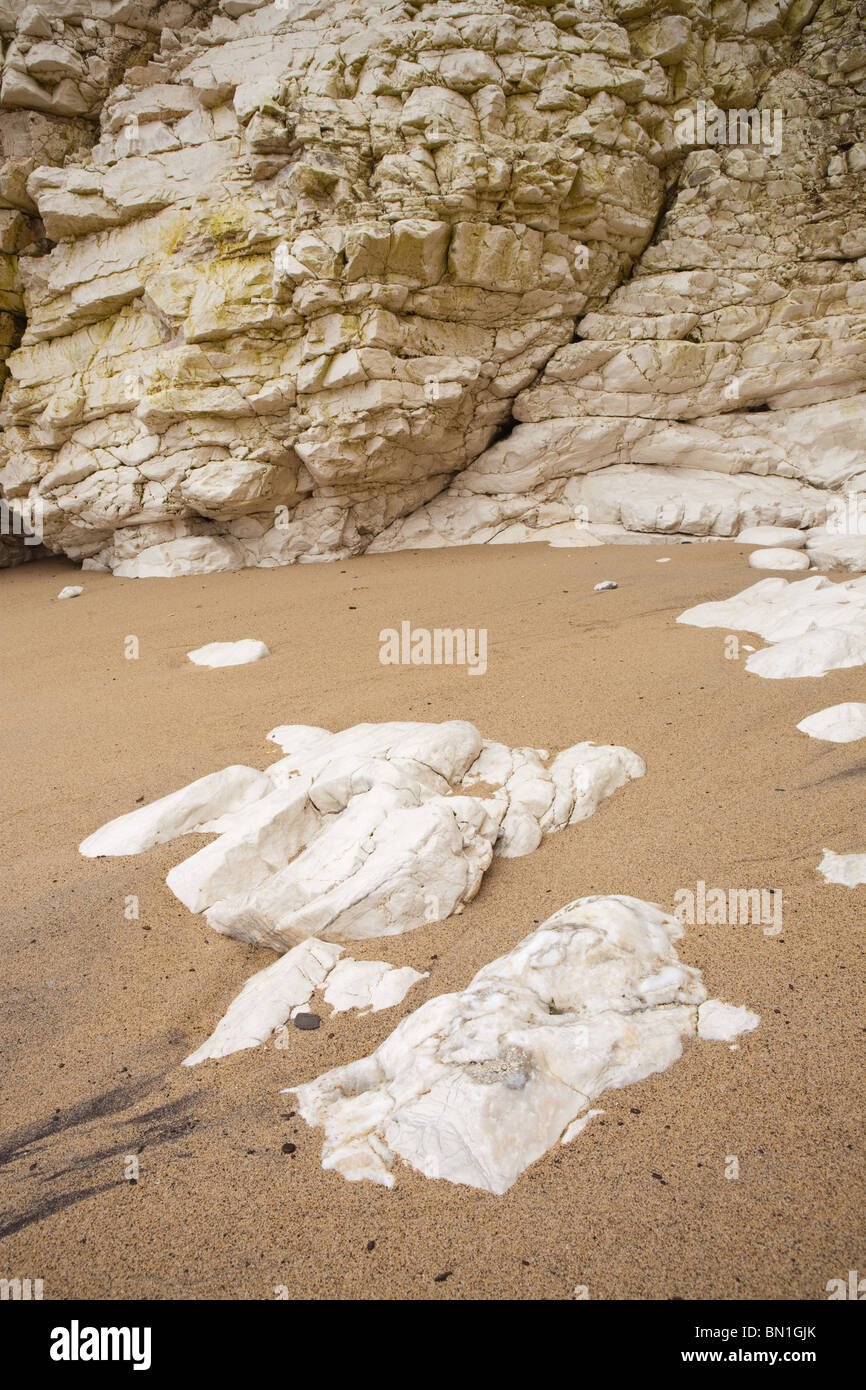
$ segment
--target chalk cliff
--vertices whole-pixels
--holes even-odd
[[[815,563],[866,567],[866,538],[823,528],[829,504],[866,486],[866,5],[855,0],[520,0],[402,0],[221,0],[40,0],[26,7],[0,0],[4,61],[0,103],[0,345],[5,361],[0,482],[9,507],[36,506],[48,548],[125,575],[233,569],[412,546],[544,538],[568,544],[728,535],[764,523],[806,528]]]

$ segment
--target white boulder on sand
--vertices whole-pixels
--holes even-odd
[[[346,939],[391,935],[450,916],[475,895],[495,852],[511,857],[534,850],[543,836],[590,816],[603,798],[645,772],[643,760],[626,748],[582,742],[553,757],[544,749],[513,749],[483,739],[472,723],[454,720],[439,724],[404,722],[359,725],[336,734],[310,726],[283,726],[270,734],[285,754],[263,772],[241,767],[217,773],[114,822],[87,838],[80,849],[87,855],[132,853],[193,830],[219,836],[169,872],[167,884],[192,912],[206,911],[208,922],[221,932],[283,952],[309,936]]]
[[[211,667],[226,667],[252,663],[270,655],[269,649],[263,642],[250,639],[243,639],[233,642],[213,642],[188,653],[188,659],[196,665]]]
[[[193,1066],[207,1059],[216,1059],[263,1043],[320,989],[334,1013],[352,1008],[375,1012],[399,1003],[411,987],[426,975],[407,967],[397,969],[384,962],[361,962],[342,956],[343,947],[312,938],[299,944],[248,980],[207,1041],[183,1061],[185,1066]]]
[[[730,599],[698,605],[681,614],[676,621],[692,626],[754,632],[772,645],[747,657],[745,670],[772,679],[824,676],[827,671],[866,664],[866,577],[835,583],[820,574],[798,581],[788,581],[780,577],[764,579]]]
[[[866,883],[866,853],[839,854],[825,848],[822,859],[817,871],[821,873],[827,883],[836,884],[853,887]]]
[[[847,743],[866,737],[866,703],[858,702],[847,702],[828,707],[800,721],[797,726],[799,730],[814,738],[835,743]]]
[[[366,1179],[392,1187],[394,1163],[400,1158],[424,1174],[496,1193],[506,1192],[523,1170],[558,1142],[573,1138],[580,1127],[574,1123],[600,1094],[664,1070],[680,1057],[685,1042],[702,1033],[702,1014],[708,1012],[705,1036],[730,1038],[758,1026],[759,1016],[708,1001],[699,971],[679,962],[675,945],[684,933],[678,922],[655,905],[628,896],[586,897],[563,907],[507,954],[480,969],[466,989],[431,999],[404,1020],[372,1055],[329,1071],[312,1081],[291,1088],[306,1123],[325,1128],[322,1163],[350,1180]]]
[[[749,567],[766,570],[787,571],[808,570],[810,566],[809,556],[801,550],[776,546],[772,546],[767,548],[757,549],[750,554],[748,559]]]

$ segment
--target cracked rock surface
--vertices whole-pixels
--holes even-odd
[[[283,952],[309,937],[348,939],[393,935],[450,916],[475,896],[495,853],[516,857],[535,849],[543,836],[590,817],[601,800],[646,771],[643,760],[626,748],[582,742],[553,757],[544,749],[514,749],[484,740],[471,723],[455,720],[439,724],[406,722],[358,725],[335,734],[313,726],[280,726],[268,736],[284,753],[263,772],[240,765],[226,768],[107,824],[80,844],[85,857],[132,854],[194,831],[218,836],[169,872],[167,886],[192,912],[203,913],[217,931]]]
[[[481,969],[464,991],[432,998],[404,1020],[373,1054],[294,1088],[302,1117],[325,1131],[322,1163],[350,1180],[368,1179],[391,1187],[398,1158],[424,1174],[502,1194],[527,1166],[560,1141],[566,1142],[580,1131],[577,1122],[597,1096],[665,1069],[679,1058],[686,1042],[697,1035],[728,1039],[758,1026],[758,1015],[708,1000],[699,971],[680,963],[675,949],[683,928],[657,906],[628,896],[586,897],[563,907],[508,953]]]
[[[423,545],[544,538],[563,544],[736,534],[744,525],[822,526],[833,492],[863,487],[866,410],[866,65],[862,0],[783,0],[678,5],[672,15],[650,0],[394,0],[73,0],[0,3],[4,58],[0,103],[0,357],[6,362],[0,484],[11,506],[38,498],[48,549],[128,577],[198,573]],[[701,101],[713,113],[758,110],[781,120],[780,143],[713,144],[679,119]],[[820,543],[820,563],[866,564],[861,544]],[[21,546],[3,544],[0,559],[21,558]]]

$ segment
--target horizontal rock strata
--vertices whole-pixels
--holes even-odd
[[[4,2],[0,156],[0,354],[6,359],[0,485],[11,506],[38,501],[48,548],[129,577],[197,573],[419,545],[540,538],[571,544],[652,537],[732,536],[749,524],[821,527],[830,495],[863,487],[866,413],[866,46],[856,0],[762,0],[761,4],[659,7],[646,0],[479,0],[470,7],[451,0],[287,0],[286,6],[259,0],[38,0],[24,8]],[[835,545],[819,553],[862,568],[865,547]]]

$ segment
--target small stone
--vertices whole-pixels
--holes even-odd
[[[597,592],[617,589],[617,584],[613,581],[607,580],[599,583],[594,586],[594,591]]]
[[[305,1012],[296,1014],[293,1021],[296,1028],[303,1030],[311,1030],[318,1029],[321,1023],[321,1019],[318,1014]]]

